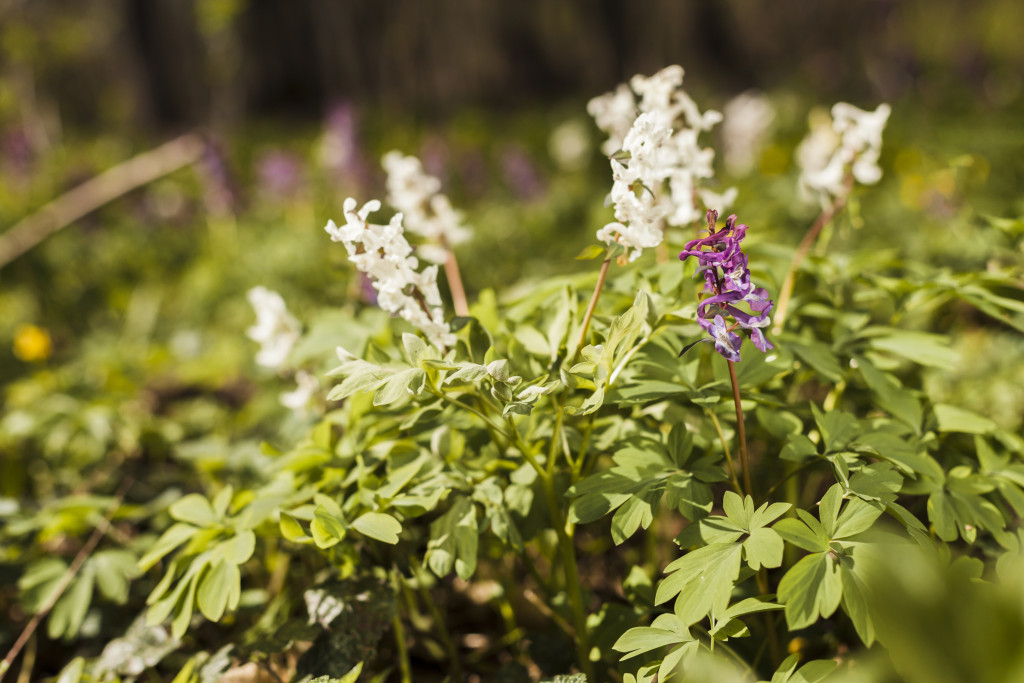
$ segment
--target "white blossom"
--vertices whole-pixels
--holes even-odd
[[[663,239],[664,224],[684,226],[702,218],[710,200],[720,212],[735,198],[735,190],[730,190],[717,194],[699,186],[713,177],[714,150],[700,147],[698,137],[723,119],[718,112],[709,111],[702,113],[694,102],[681,88],[684,73],[682,67],[670,66],[651,76],[636,75],[630,81],[630,88],[622,84],[617,90],[592,100],[587,107],[599,126],[610,138],[601,149],[612,156],[613,185],[611,195],[616,221],[598,230],[598,239],[610,244],[617,242],[628,248],[630,261],[639,258],[643,248],[656,247]]]
[[[754,167],[775,119],[775,111],[769,99],[764,95],[755,91],[748,91],[736,96],[725,105],[722,132],[724,163],[731,173],[742,175],[749,173]]]
[[[297,413],[304,413],[306,409],[319,387],[319,383],[316,377],[312,374],[303,370],[299,370],[294,377],[297,383],[296,388],[288,392],[284,392],[279,396],[279,400],[282,405]]]
[[[261,345],[255,357],[257,364],[269,368],[276,369],[282,366],[295,343],[299,338],[301,330],[299,322],[288,312],[285,302],[279,294],[264,287],[259,286],[249,290],[247,297],[255,312],[257,319],[256,324],[247,330],[247,336]]]
[[[379,209],[381,202],[373,200],[356,212],[357,201],[349,197],[343,204],[346,222],[342,227],[330,220],[324,229],[333,241],[343,243],[357,268],[368,276],[377,292],[378,305],[393,315],[399,315],[424,333],[437,348],[452,347],[456,339],[444,319],[442,302],[437,283],[437,266],[433,265],[419,271],[419,262],[404,235],[403,214],[397,213],[387,225],[370,224],[368,220],[369,214]]]
[[[424,259],[436,263],[443,263],[447,258],[447,250],[450,246],[466,241],[471,234],[462,224],[461,216],[452,207],[447,197],[440,192],[441,184],[440,180],[426,173],[419,159],[393,151],[384,156],[382,162],[387,175],[388,202],[404,215],[404,224],[406,229],[427,239],[432,244],[419,252]]]
[[[873,111],[865,111],[841,101],[832,107],[832,120],[830,126],[813,118],[811,131],[798,148],[797,157],[802,170],[799,183],[804,196],[818,196],[823,203],[846,192],[846,174],[850,173],[854,180],[863,184],[874,184],[880,180],[882,172],[877,163],[880,155],[883,131],[891,111],[890,105],[882,103]]]
[[[626,84],[620,84],[616,90],[590,100],[587,106],[587,111],[593,116],[598,127],[609,136],[608,140],[602,144],[601,149],[603,153],[609,156],[621,149],[623,140],[629,131],[638,114],[638,110],[634,95]]]

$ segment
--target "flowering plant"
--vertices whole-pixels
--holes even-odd
[[[999,321],[999,348],[1024,348],[1010,330],[1021,330],[1019,225],[1001,221],[1002,248],[958,271],[921,260],[909,267],[878,250],[868,233],[888,230],[889,213],[838,256],[821,236],[862,182],[872,179],[884,110],[866,120],[839,106],[837,116],[860,131],[834,148],[844,179],[796,249],[791,220],[764,220],[794,204],[788,195],[776,199],[751,178],[743,212],[767,237],[754,246],[735,214],[718,225],[724,202],[709,192],[715,155],[696,141],[718,121],[681,91],[682,69],[673,66],[651,77],[639,76],[590,105],[608,139],[614,217],[583,256],[604,256],[598,272],[546,278],[456,301],[454,249],[469,250],[461,218],[416,159],[395,153],[386,157],[391,220],[376,222],[381,202],[346,200],[326,231],[354,267],[348,300],[300,323],[280,296],[260,285],[249,294],[256,316],[243,372],[266,366],[244,388],[271,397],[270,382],[291,375],[298,387],[267,403],[281,415],[245,406],[244,434],[209,433],[210,404],[178,412],[151,386],[134,392],[122,410],[83,402],[79,422],[65,394],[40,402],[37,387],[12,389],[0,425],[3,460],[39,453],[32,467],[53,469],[54,498],[44,507],[0,498],[0,570],[16,567],[20,606],[4,613],[45,615],[52,639],[119,628],[124,614],[140,615],[96,657],[92,638],[61,674],[61,681],[105,681],[145,676],[191,683],[208,680],[428,680],[686,681],[943,681],[949,670],[984,681],[1020,671],[1017,649],[976,647],[976,624],[999,618],[1011,636],[1024,624],[1019,578],[1024,568],[1024,446],[1017,430],[935,384],[936,374],[964,363],[947,331],[951,323],[985,335],[981,314]],[[122,466],[143,475],[158,460],[163,495],[75,496],[83,479],[108,482]],[[920,598],[919,577],[967,618],[942,618],[940,634],[920,615],[945,614]],[[310,297],[324,297],[322,270],[303,264],[290,291],[311,271]],[[74,387],[75,367],[43,376],[44,387]],[[148,421],[135,425],[141,394],[156,404]],[[712,345],[680,357],[698,329]],[[108,382],[95,355],[79,374]],[[360,281],[374,287],[376,307],[356,295]],[[28,642],[26,635],[0,667],[0,678]],[[666,249],[681,246],[681,263],[647,249]],[[755,284],[749,264],[755,257],[767,273]],[[703,215],[707,230],[694,237],[690,225]],[[200,342],[175,341],[182,358]],[[799,303],[782,327],[790,292]],[[744,336],[763,353],[741,353]],[[225,346],[237,349],[238,320]]]
[[[682,261],[691,256],[698,258],[698,273],[702,274],[705,282],[704,292],[711,295],[701,301],[698,307],[698,323],[712,338],[703,341],[713,342],[717,351],[729,361],[740,362],[741,337],[731,331],[737,326],[749,333],[750,339],[758,349],[764,352],[774,347],[765,337],[762,330],[770,324],[769,314],[773,304],[766,289],[752,285],[748,264],[748,256],[742,252],[740,245],[748,228],[745,224],[736,225],[737,215],[729,216],[723,229],[716,231],[717,211],[709,210],[707,216],[709,236],[689,241],[680,254]],[[740,303],[747,303],[751,312],[744,312],[735,306]],[[735,321],[731,327],[726,327],[725,320],[729,316]]]

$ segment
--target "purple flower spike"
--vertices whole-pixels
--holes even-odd
[[[739,335],[729,331],[725,324],[723,317],[718,314],[714,319],[708,330],[714,341],[716,350],[727,359],[735,362],[740,360],[740,355],[739,350],[742,340]]]
[[[770,324],[769,313],[774,305],[766,289],[755,287],[751,281],[747,255],[741,252],[741,242],[745,238],[748,226],[737,223],[737,215],[729,215],[722,230],[716,230],[718,214],[712,210],[707,213],[707,236],[687,242],[680,254],[681,261],[693,255],[699,262],[697,270],[703,275],[705,282],[704,291],[709,295],[698,304],[698,322],[711,338],[704,341],[715,342],[715,349],[725,358],[734,362],[739,361],[742,338],[731,330],[737,326],[747,331],[753,344],[764,353],[773,347],[761,330]],[[742,302],[748,303],[749,314],[735,306]],[[727,325],[723,313],[732,318],[733,324]]]

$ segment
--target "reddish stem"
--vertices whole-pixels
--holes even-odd
[[[753,491],[751,481],[744,419],[741,404],[739,385],[735,369],[735,363],[729,359],[728,366],[733,392],[733,396],[737,421],[737,434],[739,443],[741,464],[743,472],[744,487],[747,494],[753,496]]]

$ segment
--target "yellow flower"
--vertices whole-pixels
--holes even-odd
[[[52,349],[52,343],[49,333],[43,328],[30,324],[22,324],[16,329],[13,350],[15,356],[22,361],[29,362],[44,361],[50,356]]]

